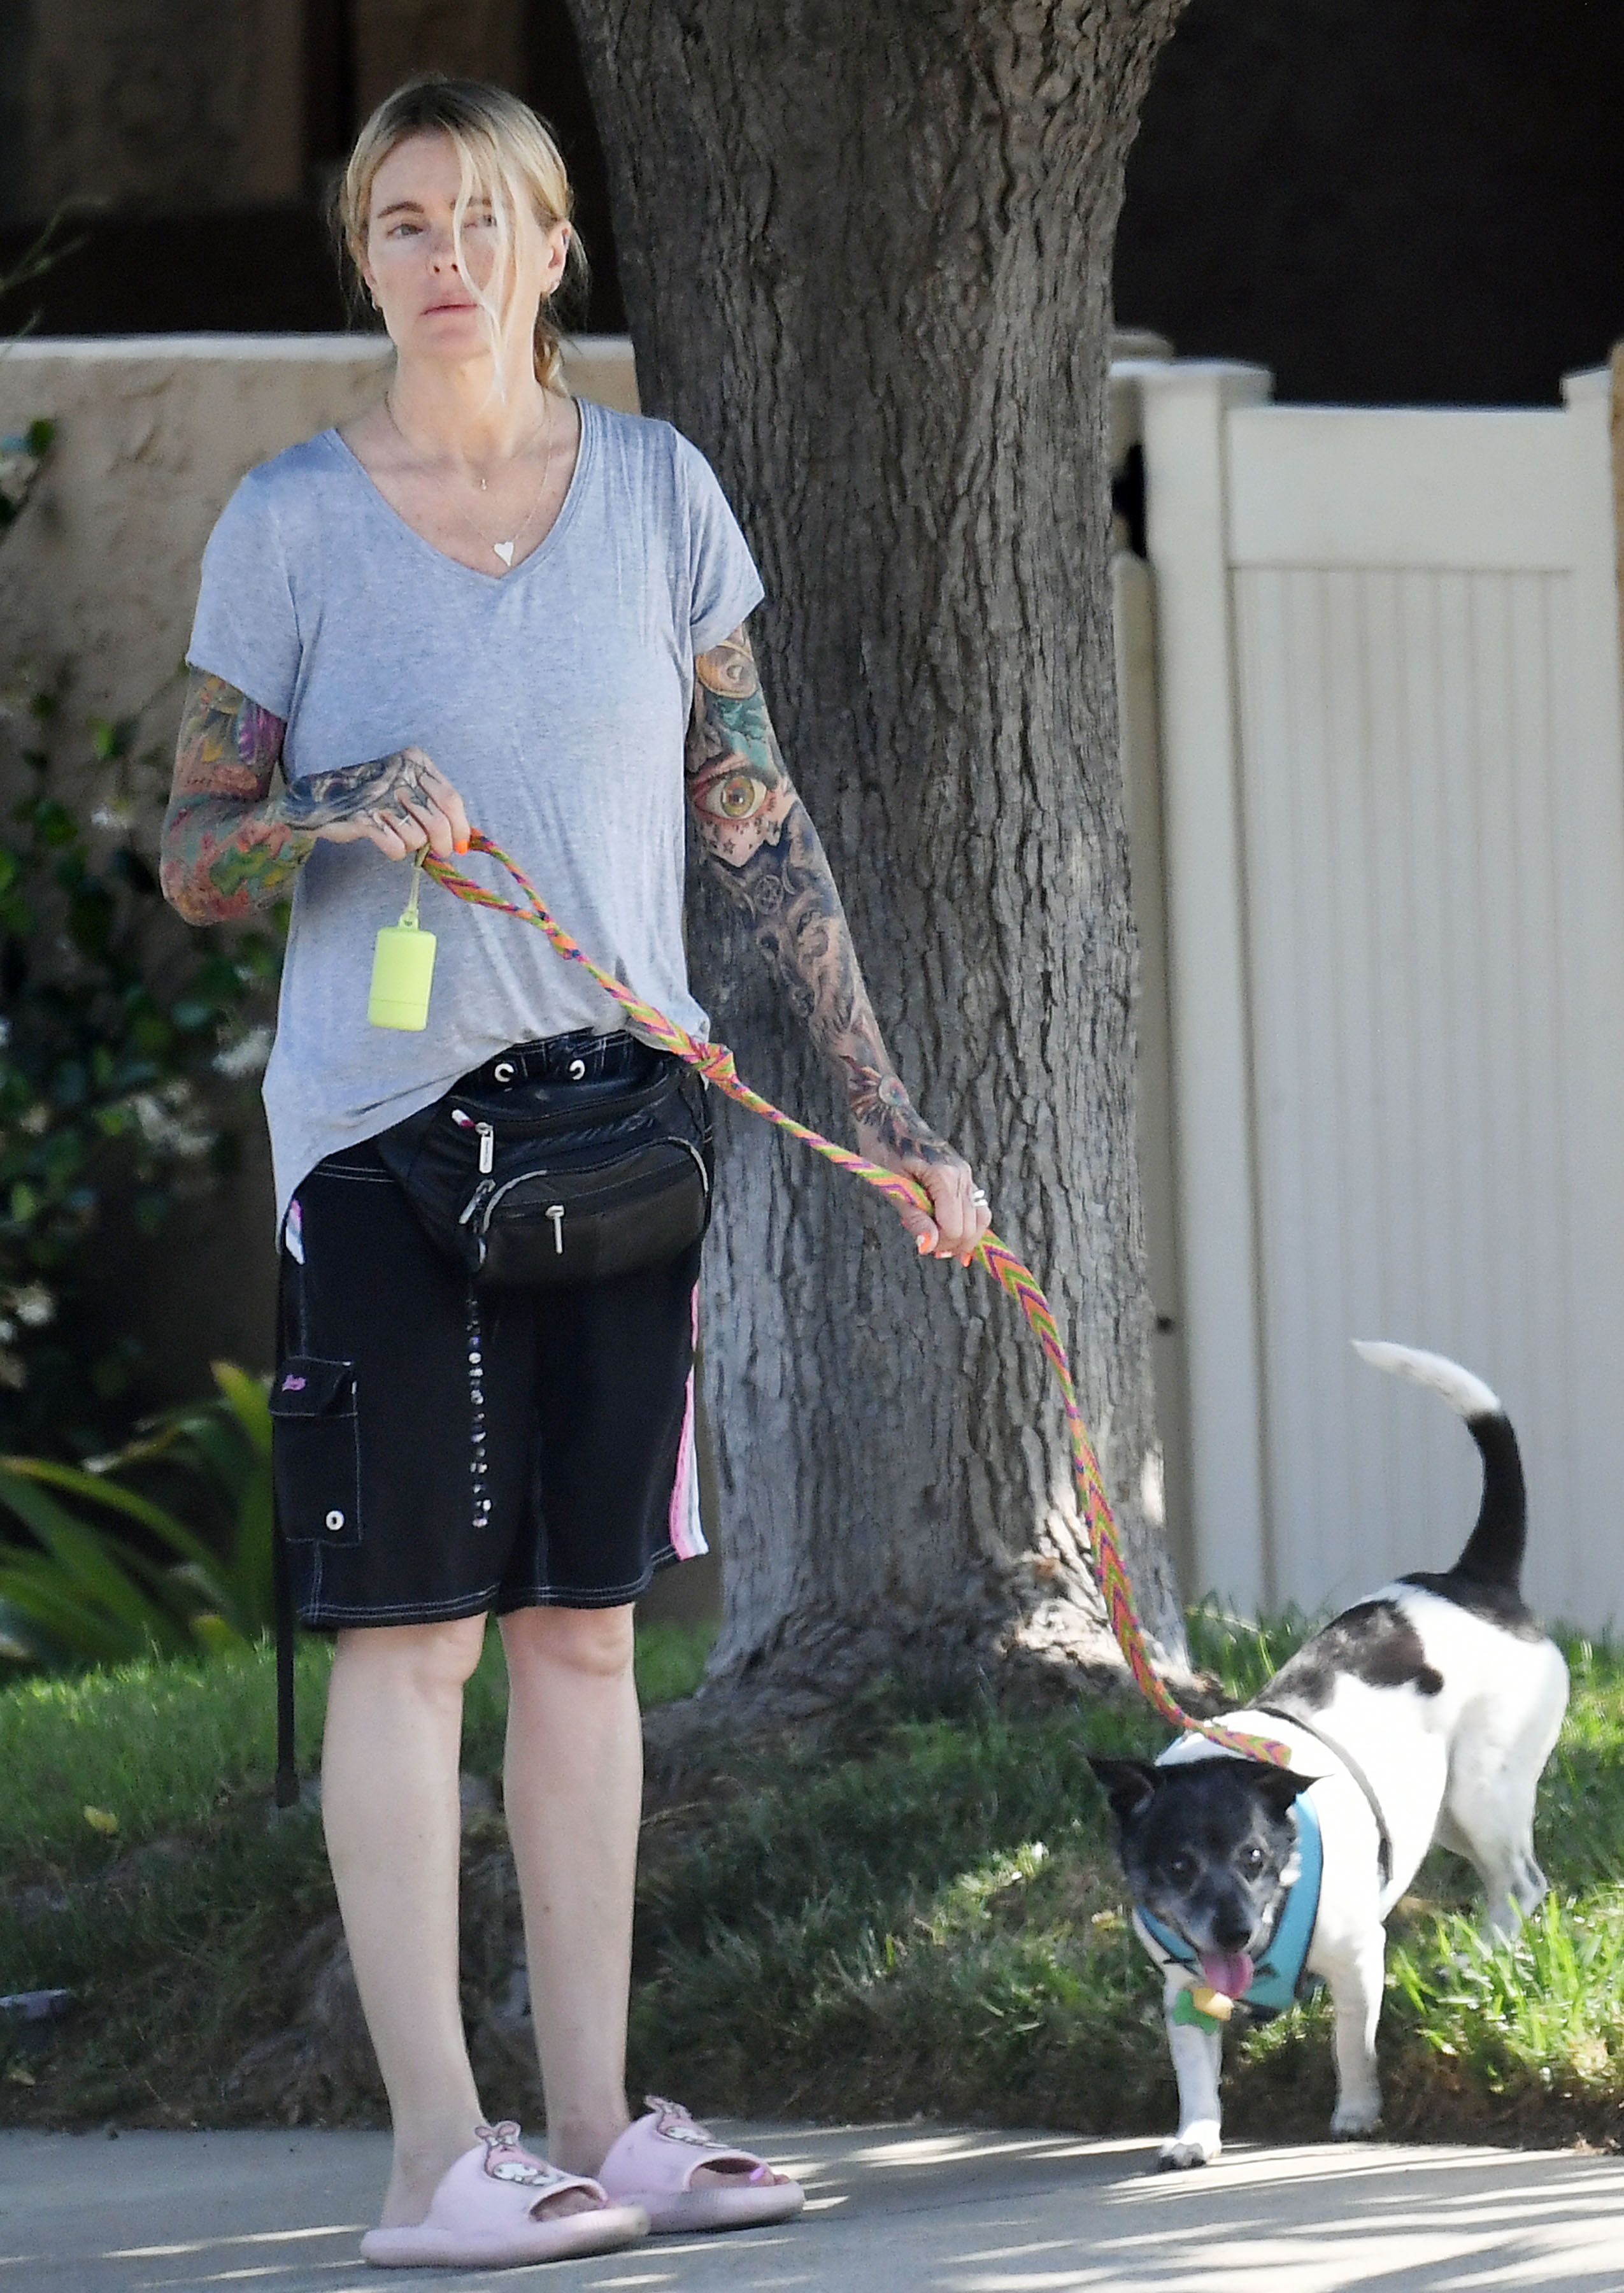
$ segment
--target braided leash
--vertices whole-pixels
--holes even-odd
[[[1051,1306],[1033,1275],[990,1230],[974,1255],[1019,1305],[1054,1371],[1061,1388],[1078,1495],[1090,1537],[1092,1565],[1113,1633],[1137,1686],[1160,1715],[1177,1729],[1197,1730],[1234,1754],[1281,1766],[1289,1766],[1290,1752],[1278,1742],[1192,1718],[1184,1712],[1151,1665],[1096,1457],[1079,1408],[1068,1358]],[[625,1011],[646,1039],[684,1061],[725,1095],[896,1202],[932,1210],[927,1194],[916,1182],[869,1163],[785,1114],[740,1081],[730,1049],[722,1044],[699,1041],[592,960],[549,912],[536,889],[511,857],[480,831],[473,831],[470,850],[487,855],[506,871],[529,903],[528,909],[486,889],[444,862],[429,855],[422,865],[446,890],[466,902],[517,918],[541,929],[560,956],[583,968]]]

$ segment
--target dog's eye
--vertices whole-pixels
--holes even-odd
[[[1187,1853],[1180,1851],[1169,1856],[1166,1868],[1169,1877],[1177,1884],[1183,1884],[1192,1877],[1195,1868],[1192,1857]]]
[[[1242,1868],[1249,1876],[1255,1876],[1264,1868],[1265,1858],[1261,1849],[1254,1845],[1245,1851],[1241,1859]]]

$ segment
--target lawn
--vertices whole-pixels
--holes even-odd
[[[834,1721],[692,1755],[645,1824],[632,2029],[633,2087],[677,2092],[700,2108],[846,2117],[921,2111],[1105,2132],[1166,2131],[1175,2111],[1155,1982],[1132,1936],[1086,1751],[1157,1747],[1163,1731],[1137,1705],[1087,1699],[1057,1715],[969,1706],[930,1711],[884,1687]],[[315,1817],[269,1813],[271,1670],[260,1654],[206,1665],[159,1665],[0,1691],[0,1990],[69,1987],[74,2011],[0,2059],[0,2120],[41,2125],[378,2121],[381,2100],[345,1980]],[[1617,2143],[1624,2130],[1624,1657],[1572,1641],[1573,1707],[1541,1794],[1538,1844],[1554,1891],[1547,1909],[1513,1946],[1487,1950],[1475,1939],[1473,1875],[1436,1854],[1394,1917],[1381,2048],[1392,2134]],[[473,1781],[465,1857],[465,2004],[488,2106],[539,2118],[499,1803],[488,1787],[499,1762],[504,1689],[493,1646],[471,1694],[464,1764]],[[1328,2012],[1314,2002],[1232,2044],[1226,2121],[1234,2134],[1319,2134],[1332,2100]],[[1195,1618],[1198,1655],[1238,1696],[1256,1683],[1301,1635],[1291,1621],[1258,1633]],[[703,1660],[703,1641],[667,1626],[639,1644],[645,1702],[687,1694]],[[323,1650],[301,1650],[303,1758],[314,1756]]]

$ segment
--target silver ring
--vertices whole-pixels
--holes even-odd
[[[990,1207],[988,1195],[984,1190],[977,1187],[972,1190],[971,1200],[974,1206],[983,1208]]]

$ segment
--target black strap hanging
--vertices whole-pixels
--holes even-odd
[[[279,1808],[291,1808],[298,1803],[300,1792],[295,1754],[295,1646],[296,1627],[290,1563],[279,1518],[273,1506],[272,1549],[277,1691],[277,1756],[274,1803]]]

